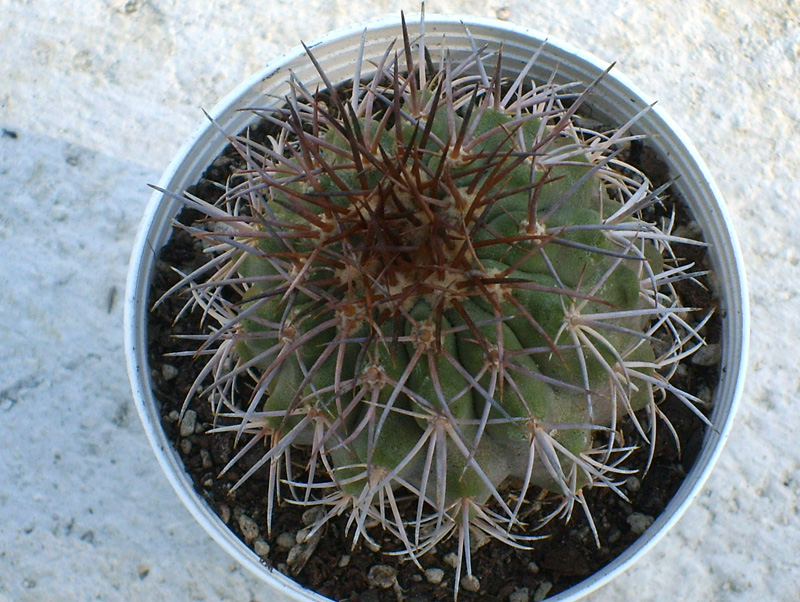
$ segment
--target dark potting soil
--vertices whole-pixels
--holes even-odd
[[[264,448],[253,450],[225,474],[218,474],[236,452],[233,435],[206,433],[216,421],[207,402],[195,401],[190,408],[197,413],[195,429],[189,434],[177,417],[201,365],[189,356],[173,356],[175,352],[194,350],[196,343],[176,336],[199,332],[200,311],[175,319],[187,298],[174,294],[152,312],[148,326],[149,353],[155,393],[162,406],[162,425],[180,454],[198,492],[237,535],[260,554],[264,564],[284,572],[303,585],[333,599],[354,602],[402,600],[409,602],[452,600],[455,570],[444,557],[457,549],[455,541],[443,542],[420,560],[424,567],[444,569],[444,578],[440,584],[431,584],[413,563],[359,545],[354,551],[345,530],[346,516],[328,522],[314,551],[300,571],[287,568],[288,547],[281,547],[286,534],[302,529],[304,507],[284,502],[275,510],[271,534],[266,526],[267,470],[260,470],[232,493],[231,487],[259,458]],[[616,558],[640,536],[641,528],[661,513],[678,488],[698,455],[706,426],[680,402],[670,396],[659,406],[672,423],[680,442],[680,452],[664,424],[660,423],[653,462],[644,475],[649,449],[630,422],[623,427],[625,442],[639,446],[625,464],[638,471],[623,488],[629,502],[604,487],[585,491],[601,544],[598,548],[583,512],[577,506],[568,522],[553,520],[535,533],[548,537],[532,543],[532,550],[519,550],[492,539],[472,554],[472,569],[480,584],[478,593],[459,588],[460,601],[505,602],[517,588],[528,588],[531,598],[556,594],[585,579]],[[150,294],[153,302],[178,280],[172,266],[185,272],[202,263],[200,243],[178,228],[161,252]],[[686,361],[672,382],[702,398],[710,399],[718,379],[718,366],[700,366]],[[230,148],[215,162],[192,193],[213,201],[219,194],[218,186],[239,164]],[[668,179],[664,166],[648,147],[634,142],[626,160],[646,172],[656,187]],[[709,309],[716,302],[708,288],[681,282],[679,291],[685,306]],[[375,565],[386,565],[397,571],[397,587],[385,589],[369,584],[368,573]],[[696,228],[675,194],[660,211],[671,212],[675,205],[679,227]],[[695,246],[677,246],[676,251],[685,260],[704,266],[704,248]],[[555,507],[556,501],[533,491],[527,497],[543,516]],[[717,315],[704,326],[707,343],[719,343],[720,320]],[[178,220],[186,226],[200,218],[199,214],[185,209]],[[378,527],[370,532],[379,544],[384,540]]]

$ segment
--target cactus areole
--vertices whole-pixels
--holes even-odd
[[[225,134],[242,161],[213,203],[187,193],[171,192],[205,218],[183,228],[203,242],[208,260],[169,292],[191,291],[189,305],[199,306],[206,317],[196,356],[202,368],[184,409],[206,397],[218,418],[216,432],[236,432],[241,450],[228,467],[258,444],[264,453],[239,483],[261,470],[269,474],[268,522],[281,500],[319,507],[309,538],[335,516],[345,515],[352,542],[378,546],[367,527],[377,522],[396,544],[391,550],[415,561],[454,535],[459,559],[455,589],[463,569],[471,575],[470,538],[478,531],[517,547],[536,546],[536,526],[547,519],[526,511],[532,497],[546,491],[562,500],[555,514],[568,518],[577,504],[593,524],[583,493],[591,485],[617,489],[627,475],[624,461],[631,449],[619,434],[621,421],[632,421],[643,440],[652,443],[661,400],[668,391],[697,413],[697,399],[668,382],[679,361],[703,344],[692,309],[683,307],[673,285],[694,275],[672,252],[674,242],[693,243],[671,234],[672,221],[650,210],[669,190],[653,189],[647,175],[621,160],[632,139],[631,122],[613,130],[592,129],[581,116],[594,86],[533,81],[524,70],[514,78],[503,77],[501,53],[476,52],[457,62],[445,51],[427,52],[424,38],[405,35],[377,63],[358,65],[352,82],[334,86],[308,50],[327,87],[319,92],[294,81],[284,101],[253,109],[270,135],[255,138],[248,131]]]

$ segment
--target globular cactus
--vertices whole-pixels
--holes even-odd
[[[632,420],[646,441],[655,436],[656,402],[669,390],[692,408],[697,399],[668,383],[677,362],[702,343],[675,294],[673,283],[691,275],[672,255],[670,227],[645,220],[642,212],[660,200],[645,175],[620,160],[620,152],[632,138],[625,130],[601,133],[580,128],[576,117],[593,87],[531,83],[525,70],[513,81],[501,78],[502,59],[478,50],[458,63],[444,51],[436,67],[421,38],[411,41],[407,34],[399,51],[388,50],[369,77],[336,87],[316,65],[328,88],[315,94],[296,81],[282,106],[254,109],[273,130],[268,140],[252,140],[246,132],[228,137],[245,162],[214,205],[186,194],[182,201],[206,214],[206,224],[187,228],[208,244],[209,262],[179,283],[215,322],[197,355],[205,362],[194,389],[204,388],[222,421],[217,429],[246,436],[231,466],[254,445],[267,443],[262,458],[242,479],[263,468],[270,474],[269,517],[280,497],[321,508],[316,528],[345,513],[354,539],[372,541],[365,525],[376,520],[397,537],[397,550],[415,560],[438,543],[457,533],[460,563],[470,572],[470,531],[477,529],[517,547],[531,544],[536,517],[519,518],[528,493],[542,489],[561,497],[560,515],[569,516],[576,502],[588,512],[582,492],[586,486],[616,487],[626,473],[623,461],[630,450],[617,435],[622,418]]]

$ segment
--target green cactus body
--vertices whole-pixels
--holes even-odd
[[[337,194],[336,210],[351,223],[360,220],[342,239],[317,247],[302,213],[285,210],[295,201],[287,195],[273,210],[283,225],[277,239],[261,239],[258,247],[266,256],[245,259],[240,276],[264,279],[247,290],[250,298],[263,297],[255,316],[242,321],[242,331],[252,336],[239,342],[243,360],[274,350],[263,362],[269,364],[282,350],[274,348],[285,331],[292,331],[292,339],[309,338],[281,364],[263,406],[268,411],[297,407],[309,399],[319,411],[336,418],[330,398],[350,399],[363,386],[376,394],[362,394],[361,416],[344,422],[343,427],[360,429],[339,459],[343,467],[374,465],[389,473],[404,459],[429,422],[443,417],[456,421],[458,434],[469,446],[482,425],[478,449],[521,446],[516,455],[525,455],[535,429],[547,424],[580,425],[562,427],[561,441],[574,455],[592,445],[585,392],[607,384],[609,367],[617,361],[614,350],[598,343],[597,356],[563,342],[572,305],[586,299],[583,317],[602,311],[635,309],[639,304],[641,270],[636,259],[618,260],[602,228],[599,202],[605,188],[583,155],[565,165],[532,172],[527,159],[482,193],[492,204],[471,213],[472,223],[467,223],[465,208],[421,201],[381,196],[375,192],[397,183],[379,180],[380,169],[371,170],[366,183],[372,188],[345,203]],[[522,151],[508,115],[487,108],[475,126],[476,157],[489,152],[509,155],[494,168],[500,171]],[[341,390],[331,389],[337,358],[318,359],[332,341],[347,338],[342,321],[308,337],[346,307],[387,325],[377,332],[361,327],[363,342],[345,344],[346,367],[340,369]],[[316,179],[317,193],[341,193],[341,184],[358,191],[360,176],[347,162],[348,150],[339,131],[329,130],[324,140],[342,147],[339,152],[323,149],[331,164],[338,164],[334,177]],[[463,467],[463,458],[448,469],[448,500],[471,493],[485,503],[490,495],[485,484]],[[471,163],[462,157],[461,163],[443,167],[464,199],[487,180],[469,175]],[[468,242],[474,247],[459,255],[452,266],[435,264],[424,273],[431,251],[422,241],[437,235],[436,228],[443,230],[442,257],[451,257]],[[396,161],[420,133],[409,125],[403,130],[403,144],[395,144],[385,131],[379,146]],[[529,232],[530,180],[537,186],[537,212],[549,214],[536,235]],[[444,158],[433,143],[408,162],[433,171]],[[539,119],[516,120],[525,142],[535,146],[543,130]],[[353,276],[353,264],[337,269],[334,261],[349,249],[371,281]],[[431,130],[444,139],[450,139],[444,106],[435,115]],[[357,374],[352,367],[360,354],[372,369],[382,371],[382,379]],[[619,350],[635,335],[607,333],[608,342]],[[498,489],[507,478],[525,476],[489,469]],[[396,384],[411,357],[419,356],[399,392]],[[333,300],[345,295],[338,307],[312,290],[319,281]],[[640,333],[641,317],[622,319],[619,325]],[[392,236],[391,228],[400,229],[399,251],[380,238]],[[461,368],[438,352],[442,346]],[[288,277],[275,278],[280,264]],[[293,297],[281,291],[296,285]],[[386,247],[355,252],[370,245]],[[315,260],[302,277],[295,276]],[[502,190],[523,190],[503,196]],[[352,435],[342,430],[341,441]],[[497,282],[479,286],[487,278]],[[309,380],[309,367],[317,366]]]
[[[378,75],[348,102],[333,89],[325,106],[299,88],[289,108],[270,110],[277,129],[270,153],[263,146],[235,137],[247,165],[217,206],[247,208],[231,212],[217,241],[232,249],[228,266],[242,299],[221,309],[224,334],[235,340],[234,354],[223,358],[247,369],[266,431],[292,434],[291,446],[313,446],[312,458],[324,457],[336,498],[364,511],[400,490],[419,496],[393,530],[415,529],[417,537],[400,537],[409,555],[425,548],[420,524],[460,524],[454,509],[498,504],[510,531],[519,522],[507,501],[515,482],[579,500],[584,485],[613,483],[613,476],[586,459],[596,446],[597,433],[616,430],[616,420],[654,403],[653,388],[658,366],[680,353],[685,340],[676,335],[666,356],[653,348],[659,320],[678,333],[670,318],[678,300],[667,297],[668,309],[652,283],[663,275],[669,237],[624,205],[646,196],[648,181],[611,169],[612,141],[599,134],[582,132],[564,119],[560,87],[551,85],[506,94],[507,104],[499,103],[498,80],[451,79],[447,67],[423,80],[412,62],[404,72],[395,64],[392,76]]]

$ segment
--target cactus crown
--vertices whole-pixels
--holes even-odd
[[[256,141],[244,133],[227,136],[245,163],[213,205],[187,194],[179,198],[208,216],[205,225],[186,227],[207,244],[208,262],[174,287],[188,290],[214,323],[198,351],[204,362],[194,389],[204,389],[221,421],[217,431],[236,431],[246,441],[231,465],[258,442],[267,443],[262,459],[242,479],[263,468],[270,475],[269,517],[279,496],[323,509],[310,536],[330,518],[347,512],[354,541],[373,543],[365,525],[375,520],[396,536],[397,552],[414,559],[456,533],[460,565],[471,573],[469,536],[475,529],[519,547],[535,539],[521,517],[527,494],[536,487],[561,496],[560,515],[569,516],[576,502],[586,510],[582,490],[589,485],[617,488],[628,449],[616,434],[623,416],[633,421],[645,440],[653,440],[657,401],[668,390],[694,409],[695,398],[668,383],[676,362],[703,343],[679,302],[672,283],[692,275],[672,255],[670,227],[645,220],[642,212],[660,199],[644,174],[619,160],[620,151],[633,137],[624,129],[605,134],[579,127],[576,116],[594,87],[530,83],[526,68],[514,81],[502,78],[502,57],[479,49],[457,62],[444,50],[436,66],[422,36],[413,41],[406,31],[398,50],[389,48],[367,78],[359,66],[349,88],[332,84],[309,50],[327,89],[313,94],[295,80],[283,105],[252,109],[273,128],[268,141]],[[303,470],[289,459],[303,450]]]

